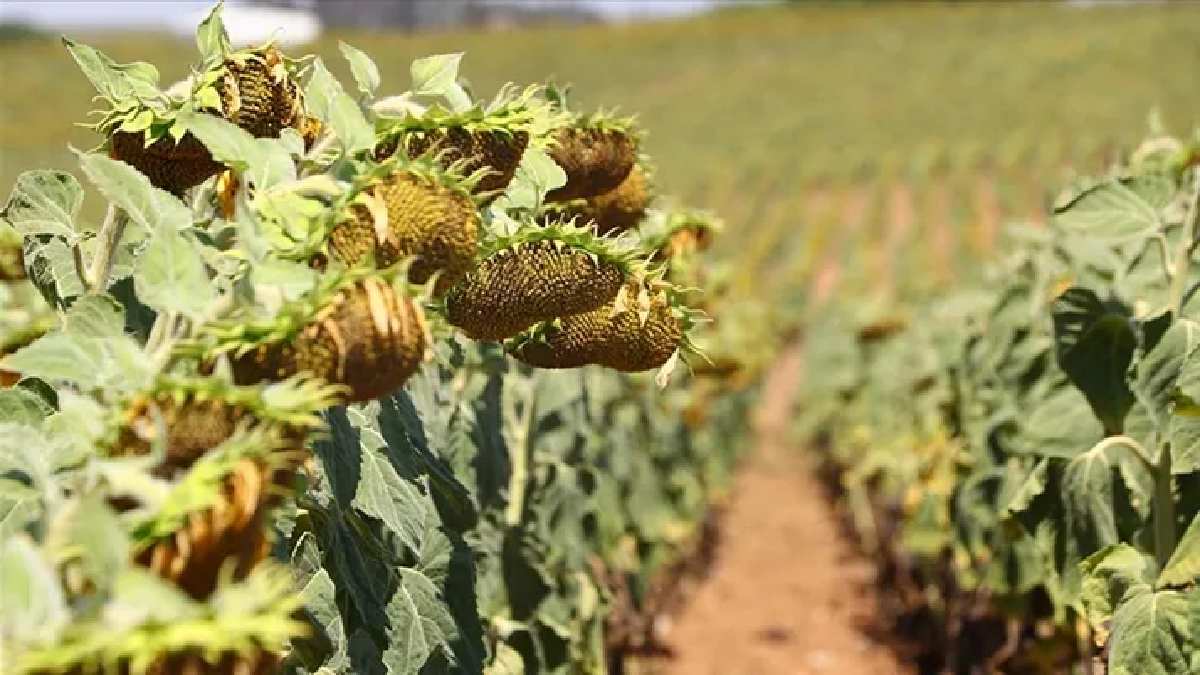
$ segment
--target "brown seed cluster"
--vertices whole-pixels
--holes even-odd
[[[666,258],[671,258],[691,255],[705,250],[711,245],[712,237],[712,230],[691,227],[678,230],[671,234],[658,253],[659,257]]]
[[[22,247],[20,243],[10,246],[0,246],[0,281],[20,281],[27,278],[27,273],[24,264],[24,259]]]
[[[459,125],[427,131],[411,132],[402,141],[407,143],[408,156],[414,159],[428,152],[438,153],[445,167],[463,159],[463,173],[469,174],[484,167],[490,172],[478,182],[473,191],[478,194],[504,190],[513,178],[529,141],[529,134],[525,131],[483,130],[469,131]],[[394,155],[402,140],[394,139],[380,145],[376,152],[376,158],[381,160]]]
[[[145,675],[264,675],[277,672],[280,659],[277,655],[262,651],[254,651],[248,654],[229,652],[213,655],[202,653],[198,650],[190,650],[161,656],[143,670],[134,671],[128,661],[121,662],[102,672],[114,675],[130,675],[135,672]],[[97,671],[78,666],[66,671],[64,675],[91,675]],[[60,675],[61,671],[42,671],[36,675]]]
[[[239,421],[247,419],[247,411],[217,398],[201,401],[187,399],[181,402],[171,396],[164,394],[156,399],[138,398],[126,409],[118,438],[112,453],[117,456],[149,454],[161,430],[165,430],[165,443],[166,455],[163,464],[155,470],[157,474],[169,477],[179,470],[188,468],[206,452],[228,439],[233,433]]]
[[[160,138],[147,147],[142,134],[118,131],[110,137],[110,156],[131,165],[147,177],[152,185],[177,195],[223,170],[224,166],[214,160],[206,147],[191,132],[184,134],[177,144],[171,137]]]
[[[436,292],[442,294],[474,267],[478,239],[479,217],[472,200],[468,196],[407,171],[394,173],[370,189],[371,193],[385,204],[387,216],[387,226],[381,233],[369,209],[361,205],[353,206],[349,218],[333,229],[329,239],[333,254],[348,266],[357,265],[373,253],[376,266],[387,267],[407,256],[415,256],[408,273],[410,282],[423,285],[435,272],[440,272]]]
[[[666,363],[677,348],[683,336],[682,324],[671,312],[666,297],[659,293],[651,298],[649,310],[644,323],[632,301],[618,311],[613,302],[596,310],[562,318],[558,326],[550,328],[538,339],[532,339],[514,348],[511,352],[516,358],[532,366],[543,368],[573,368],[588,364],[602,365],[623,372],[638,372],[659,367]],[[638,288],[636,284],[629,286],[631,300],[636,295]]]
[[[463,330],[468,336],[478,340],[500,340],[509,338],[539,322],[592,310],[604,305],[616,295],[624,281],[624,273],[615,263],[597,260],[584,251],[552,241],[523,243],[495,254],[485,260],[445,296],[448,321]]]
[[[221,114],[227,119],[258,138],[277,138],[283,128],[297,126],[301,115],[299,108],[296,83],[289,78],[277,80],[272,73],[273,68],[281,62],[283,56],[273,48],[268,50],[260,57],[252,57],[241,61],[230,59],[225,62],[226,73],[221,82],[220,91],[222,106]]]
[[[303,429],[279,428],[289,448],[269,466],[261,460],[241,460],[224,482],[222,497],[213,507],[191,514],[183,527],[140,552],[135,560],[175,584],[195,599],[206,599],[215,589],[225,560],[232,560],[234,579],[244,578],[266,555],[268,548],[266,516],[284,487],[290,484],[298,466],[304,435]],[[230,438],[239,424],[251,425],[256,422],[249,410],[216,397],[200,399],[193,395],[182,398],[164,394],[154,397],[138,397],[125,410],[115,443],[109,452],[114,456],[149,455],[160,433],[165,431],[165,457],[152,473],[169,479],[189,469],[205,454]],[[133,505],[115,501],[119,511]]]
[[[595,221],[597,230],[600,234],[626,231],[635,228],[643,218],[650,199],[649,181],[645,172],[640,166],[635,166],[616,189],[589,199],[584,215]]]
[[[635,165],[636,155],[636,144],[629,134],[621,131],[590,128],[564,127],[557,132],[555,145],[550,149],[550,156],[563,168],[567,178],[567,184],[548,193],[547,199],[551,201],[567,201],[572,199],[593,197],[616,189],[626,178]]]
[[[248,655],[229,653],[222,654],[213,662],[210,656],[199,653],[191,652],[166,656],[149,667],[145,675],[264,675],[277,672],[280,659],[277,655],[261,651]]]
[[[337,293],[321,311],[290,340],[263,344],[234,361],[234,379],[240,384],[282,380],[303,371],[331,383],[345,385],[349,390],[347,397],[349,401],[367,401],[390,393],[401,386],[416,370],[423,358],[426,346],[425,330],[420,312],[408,297],[398,294],[391,286],[376,278],[367,278]]]
[[[649,181],[645,172],[640,166],[634,165],[626,178],[614,190],[586,199],[574,200],[559,207],[561,215],[576,219],[581,223],[590,223],[597,233],[603,235],[623,232],[636,228],[644,217],[651,197]]]
[[[225,481],[222,498],[211,508],[189,515],[186,524],[171,535],[156,542],[138,555],[137,561],[164,578],[169,579],[192,597],[199,599],[207,598],[215,590],[223,566],[232,561],[234,579],[242,579],[267,556],[269,549],[266,517],[277,501],[282,489],[290,484],[296,467],[269,469],[262,463],[247,459],[239,462]]]
[[[270,49],[263,54],[250,57],[243,62],[229,58],[224,65],[227,72],[219,84],[222,109],[208,111],[226,118],[257,137],[277,138],[284,127],[300,126],[302,115],[297,83],[288,78],[276,80],[271,71],[283,58],[277,50]],[[129,163],[145,175],[153,185],[177,195],[223,170],[224,166],[214,160],[206,147],[188,132],[177,143],[170,137],[162,137],[146,147],[144,133],[117,131],[110,136],[110,157]]]

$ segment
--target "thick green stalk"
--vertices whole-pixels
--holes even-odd
[[[1159,460],[1154,472],[1153,521],[1155,555],[1160,567],[1165,566],[1174,551],[1177,542],[1176,531],[1176,515],[1173,491],[1173,479],[1171,449],[1169,440],[1162,442]],[[1182,309],[1192,257],[1196,244],[1198,220],[1200,216],[1200,171],[1194,171],[1191,199],[1183,225],[1183,230],[1172,272],[1169,300],[1171,308],[1177,317],[1182,314]]]
[[[1154,535],[1155,556],[1160,568],[1164,567],[1174,551],[1176,544],[1176,531],[1175,524],[1176,516],[1174,498],[1172,487],[1172,468],[1170,443],[1168,442],[1162,445],[1159,462],[1154,473],[1154,491],[1152,508]]]

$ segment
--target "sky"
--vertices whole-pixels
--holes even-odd
[[[175,28],[182,31],[184,26],[194,26],[194,17],[201,15],[212,4],[212,0],[0,0],[0,23],[20,22],[50,29],[95,28]],[[676,16],[706,10],[716,4],[716,0],[573,0],[577,3],[617,20],[626,20],[652,16]],[[525,0],[530,5],[547,1],[554,4],[563,0]]]

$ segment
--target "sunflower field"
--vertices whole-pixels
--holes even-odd
[[[706,507],[723,491],[742,438],[751,381],[706,366],[722,349],[718,333],[697,334],[721,309],[706,272],[691,262],[722,224],[715,216],[661,198],[636,119],[573,107],[564,87],[507,85],[485,100],[459,82],[460,53],[414,60],[409,91],[382,96],[379,71],[367,53],[341,45],[354,80],[347,89],[318,58],[287,55],[274,46],[231,48],[218,5],[196,31],[199,55],[188,79],[164,88],[152,63],[119,63],[86,44],[64,39],[64,47],[96,90],[96,149],[75,152],[88,189],[71,172],[32,169],[19,175],[4,209],[4,342],[0,489],[2,660],[4,673],[231,673],[600,672],[614,655],[653,639],[644,617],[671,592],[664,573],[703,540]],[[106,202],[103,222],[91,223],[80,212],[85,197]]]
[[[304,50],[230,44],[219,1],[200,23],[182,80],[178,45],[158,39],[0,43],[9,89],[0,112],[0,178],[13,187],[0,206],[0,669],[4,674],[380,673],[652,673],[671,616],[709,565],[737,466],[757,439],[752,424],[773,369],[792,356],[804,364],[785,439],[812,460],[851,539],[877,570],[878,603],[916,673],[1200,674],[1200,208],[1200,92],[1186,75],[1198,68],[1194,7],[1074,9],[1066,6],[773,8],[624,30],[523,28],[521,55],[505,33],[388,38],[358,33]],[[59,58],[73,80],[38,69]],[[92,96],[86,119],[62,119]]]

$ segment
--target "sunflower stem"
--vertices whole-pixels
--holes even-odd
[[[1164,567],[1172,555],[1177,544],[1176,513],[1173,490],[1172,448],[1169,440],[1161,444],[1159,462],[1154,470],[1154,490],[1152,505],[1155,557],[1160,567]],[[1187,286],[1187,280],[1200,229],[1200,170],[1193,172],[1192,192],[1188,210],[1183,223],[1184,228],[1174,264],[1169,293],[1170,308],[1177,318],[1182,315]]]
[[[91,294],[104,294],[107,290],[107,281],[111,273],[117,247],[122,238],[129,219],[127,214],[122,210],[111,203],[107,209],[105,218],[98,233],[98,247],[93,257],[91,266],[86,275],[86,286]]]

